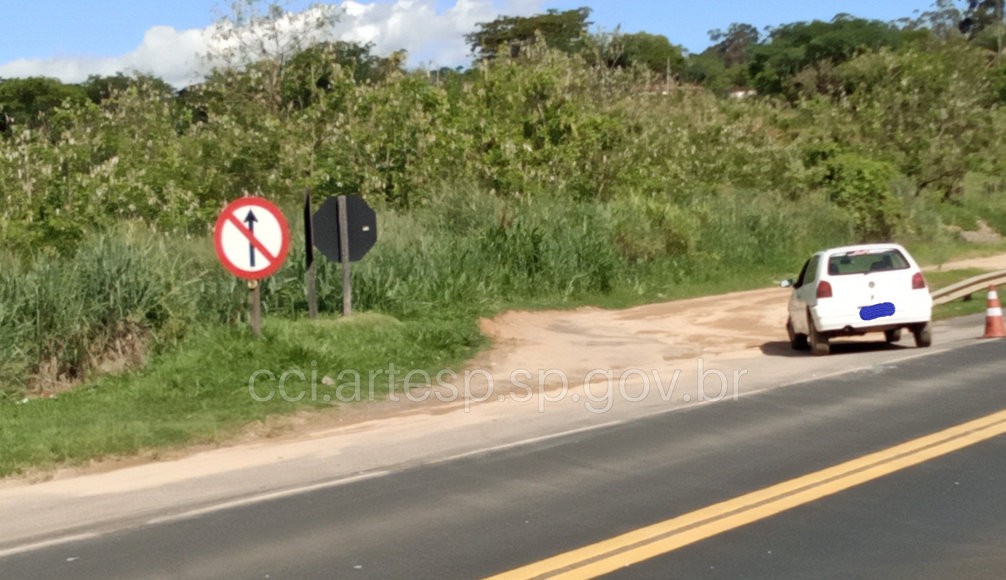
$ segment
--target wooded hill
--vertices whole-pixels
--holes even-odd
[[[973,2],[962,11],[946,0],[916,19],[885,23],[841,15],[829,22],[797,22],[763,33],[742,23],[713,35],[713,45],[701,54],[687,54],[661,35],[590,33],[589,8],[487,22],[467,38],[476,58],[468,70],[406,70],[403,53],[377,57],[368,46],[326,42],[269,52],[269,10],[241,17],[260,26],[253,41],[218,59],[219,66],[203,83],[179,90],[146,75],[96,76],[77,86],[39,78],[0,81],[0,233],[5,267],[0,277],[0,381],[23,386],[38,376],[79,377],[125,335],[171,346],[195,323],[232,321],[240,316],[243,294],[213,261],[206,234],[224,203],[246,193],[268,196],[296,215],[303,195],[361,194],[381,215],[381,241],[356,274],[359,306],[404,318],[447,312],[470,318],[495,307],[522,301],[553,303],[626,291],[646,300],[688,280],[721,280],[738,272],[783,272],[822,244],[889,239],[939,245],[953,239],[945,224],[973,227],[978,218],[1006,231],[1006,207],[1001,198],[1006,61],[1003,57],[1001,3]],[[304,302],[297,256],[265,289],[267,312],[299,317]],[[322,274],[322,295],[331,300],[340,290]],[[972,199],[964,187],[980,183]]]

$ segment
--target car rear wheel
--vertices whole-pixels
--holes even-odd
[[[796,333],[793,327],[791,318],[787,320],[786,328],[791,346],[794,350],[807,350],[809,347],[808,339],[807,335],[800,333]]]
[[[814,324],[813,318],[808,311],[808,330],[809,328],[808,340],[812,354],[821,356],[830,354],[830,345],[828,337],[819,332],[816,328]]]
[[[894,343],[900,341],[902,336],[902,331],[899,327],[899,329],[894,329],[888,330],[884,332],[885,336],[885,340],[889,343]]]
[[[930,347],[932,343],[932,326],[930,321],[922,324],[917,325],[912,328],[912,331],[916,346],[921,348]]]

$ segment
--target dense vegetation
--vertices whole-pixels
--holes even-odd
[[[361,194],[379,211],[381,240],[354,272],[355,306],[411,322],[410,338],[458,359],[479,344],[475,319],[506,306],[607,300],[628,301],[680,295],[695,284],[766,280],[790,272],[805,253],[825,244],[894,238],[938,248],[950,239],[945,224],[973,227],[978,216],[1006,232],[1006,213],[997,179],[1002,164],[1006,65],[987,38],[1002,25],[944,3],[915,21],[884,23],[840,16],[831,21],[783,25],[764,38],[746,24],[716,33],[710,50],[692,56],[655,34],[588,34],[589,9],[498,20],[467,38],[478,58],[469,70],[405,71],[402,54],[375,57],[368,46],[329,42],[299,46],[282,54],[251,51],[227,60],[202,84],[177,92],[157,78],[119,75],[70,86],[51,79],[8,79],[0,82],[0,391],[13,399],[88,377],[95,369],[118,369],[176,349],[198,327],[237,323],[244,314],[245,288],[216,264],[207,233],[224,203],[245,193],[269,196],[297,217],[303,195]],[[293,319],[305,315],[303,252],[298,241],[286,267],[264,285],[266,314]],[[340,291],[336,266],[324,265],[319,275],[323,310],[335,311]],[[985,186],[966,196],[963,184],[974,177]],[[758,94],[732,99],[729,93],[749,90]],[[972,23],[963,34],[957,24],[967,16]]]

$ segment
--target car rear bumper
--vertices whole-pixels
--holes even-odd
[[[873,309],[851,309],[847,306],[832,305],[824,301],[811,308],[816,329],[822,333],[834,335],[854,335],[902,328],[929,322],[932,315],[932,301],[928,293],[923,297],[902,298],[893,304],[893,313],[887,314],[885,308]]]

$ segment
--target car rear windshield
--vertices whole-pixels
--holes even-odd
[[[828,275],[846,275],[885,271],[899,270],[909,268],[909,263],[899,250],[892,249],[880,251],[859,250],[841,254],[830,255],[828,262]]]

